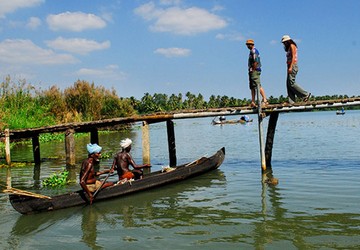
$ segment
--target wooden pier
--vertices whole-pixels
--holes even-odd
[[[111,127],[118,125],[133,124],[138,122],[142,122],[143,150],[143,159],[144,163],[150,163],[149,130],[149,125],[153,123],[166,122],[167,127],[168,145],[170,166],[176,166],[176,150],[174,124],[172,120],[177,119],[186,119],[206,117],[227,116],[234,115],[259,114],[259,122],[263,117],[270,116],[268,125],[266,141],[264,150],[266,163],[261,163],[264,171],[266,166],[271,167],[271,161],[272,147],[279,113],[286,112],[305,112],[330,108],[338,108],[354,106],[360,106],[360,98],[349,98],[345,99],[301,102],[292,105],[278,104],[270,104],[259,109],[247,106],[211,109],[189,110],[175,111],[177,112],[158,113],[146,115],[139,115],[128,117],[108,119],[89,122],[71,123],[35,128],[13,130],[5,129],[0,136],[5,138],[5,156],[7,164],[11,164],[10,149],[10,142],[14,140],[32,138],[33,154],[35,164],[40,164],[41,159],[40,154],[40,148],[39,135],[45,133],[64,133],[65,139],[66,165],[71,166],[75,165],[75,144],[74,133],[85,132],[90,133],[90,143],[98,143],[98,130]]]

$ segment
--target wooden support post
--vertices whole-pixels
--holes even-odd
[[[33,172],[34,187],[36,188],[40,188],[41,186],[41,182],[40,178],[41,174],[41,169],[40,164],[35,164]]]
[[[66,166],[66,170],[69,172],[68,179],[69,180],[72,182],[76,183],[77,178],[77,174],[76,167],[74,166]]]
[[[67,129],[66,133],[65,134],[65,142],[66,160],[66,166],[74,166],[75,164],[75,144],[74,133],[75,133],[74,129]]]
[[[9,165],[11,164],[10,149],[10,133],[9,129],[5,129],[4,133],[5,135],[5,156],[7,164]]]
[[[168,144],[169,154],[170,163],[169,164],[171,167],[176,166],[177,162],[176,155],[176,148],[175,139],[174,124],[172,120],[168,120],[166,121],[167,125]]]
[[[40,154],[40,150],[39,135],[38,134],[34,136],[33,135],[32,140],[33,153],[34,161],[35,165],[40,164],[41,160]]]
[[[263,130],[263,126],[262,122],[263,120],[263,116],[261,106],[260,90],[260,86],[257,86],[256,91],[257,91],[257,95],[258,113],[258,123],[259,135],[260,151],[261,163],[261,167],[263,171],[266,170],[265,151],[264,147]]]
[[[266,164],[270,169],[271,167],[272,150],[273,146],[274,138],[276,129],[277,121],[279,116],[279,112],[274,112],[270,114],[270,117],[268,125],[266,142],[265,151]]]
[[[11,172],[11,168],[7,168],[6,177],[6,183],[7,189],[10,189],[12,186]]]
[[[92,128],[90,134],[90,143],[93,144],[99,144],[99,141],[98,132],[97,128]]]
[[[143,160],[143,164],[150,164],[150,145],[149,130],[149,126],[148,122],[144,121],[143,120],[142,127],[142,144]]]

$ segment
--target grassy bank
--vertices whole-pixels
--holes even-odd
[[[78,122],[96,120],[115,117],[123,117],[133,115],[135,111],[129,100],[119,98],[114,90],[108,90],[101,86],[96,86],[85,81],[78,81],[72,86],[62,91],[58,87],[53,86],[46,90],[39,90],[24,81],[20,81],[14,84],[9,77],[0,84],[0,104],[2,108],[0,112],[0,130],[6,128],[15,129],[30,128],[72,122]]]

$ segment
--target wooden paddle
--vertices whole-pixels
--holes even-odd
[[[110,177],[111,173],[111,171],[109,171],[108,175],[106,177],[103,181],[100,187],[95,191],[93,195],[93,199],[95,199],[96,196],[106,182],[109,177]]]
[[[27,191],[14,188],[11,187],[4,190],[2,191],[5,193],[9,193],[19,195],[28,196],[41,199],[52,199],[51,197],[35,193]]]

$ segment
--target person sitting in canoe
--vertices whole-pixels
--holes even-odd
[[[113,162],[112,169],[117,169],[118,176],[120,181],[124,179],[130,180],[131,179],[142,179],[143,173],[142,169],[151,167],[151,165],[147,164],[141,165],[137,165],[130,154],[132,140],[128,138],[121,140],[120,145],[121,147],[121,151],[117,153],[115,157]],[[129,168],[130,164],[134,170],[130,170]]]
[[[113,185],[112,181],[104,183],[96,179],[96,177],[102,174],[109,173],[114,171],[113,169],[96,172],[93,166],[101,160],[99,160],[101,153],[102,147],[96,144],[87,144],[88,158],[84,160],[81,167],[80,176],[80,184],[83,189],[89,197],[89,201],[91,205],[94,198],[92,194],[101,188],[105,188]]]
[[[244,115],[240,117],[240,121],[241,120],[245,122],[250,122],[250,117],[248,115]]]

